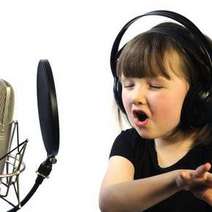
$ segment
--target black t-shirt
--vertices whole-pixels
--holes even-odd
[[[179,169],[196,169],[200,165],[206,162],[212,162],[212,145],[206,145],[200,144],[193,148],[182,158],[177,162],[170,166],[165,168],[161,168],[158,164],[157,155],[155,148],[154,140],[147,139],[141,138],[134,128],[132,128],[121,132],[121,134],[116,138],[111,150],[110,157],[117,155],[122,156],[126,158],[131,161],[134,166],[135,170],[134,179],[139,179],[156,175]],[[187,191],[181,191],[171,196],[167,199],[152,207],[144,212],[181,212],[185,211],[200,212],[212,212],[212,207],[205,202],[195,197],[191,192]]]

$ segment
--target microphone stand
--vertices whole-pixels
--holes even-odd
[[[52,169],[52,165],[56,163],[57,161],[55,157],[54,156],[50,156],[42,163],[41,163],[36,173],[37,173],[37,177],[35,181],[35,183],[29,192],[26,196],[20,203],[10,210],[7,212],[16,212],[18,210],[28,202],[28,201],[33,195],[41,184],[45,178],[48,178],[49,174],[50,174]]]

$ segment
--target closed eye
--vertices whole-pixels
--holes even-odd
[[[149,87],[155,89],[159,89],[164,88],[162,86],[154,85],[149,85]]]
[[[163,87],[164,86],[152,84],[149,84],[149,88],[154,89],[162,89]]]
[[[124,84],[123,87],[126,88],[130,88],[134,87],[134,84]]]
[[[163,82],[162,83],[160,79],[156,78],[150,78],[152,79],[148,79],[147,81],[149,88],[154,89],[160,89],[164,87],[164,83]]]
[[[122,86],[125,88],[131,88],[135,86],[135,83],[133,81],[129,80],[123,80],[122,82]]]

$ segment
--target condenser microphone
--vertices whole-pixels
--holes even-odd
[[[0,79],[0,175],[3,173],[6,157],[3,157],[7,154],[11,144],[10,145],[11,135],[11,130],[13,122],[14,102],[14,91],[11,85],[6,81],[2,79]]]

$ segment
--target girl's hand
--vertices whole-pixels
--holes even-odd
[[[212,174],[208,172],[210,170],[211,166],[211,164],[209,163],[205,163],[197,168],[196,170],[186,170],[180,171],[179,175],[176,180],[176,183],[179,188],[190,191],[198,198],[205,201],[210,205],[212,206]]]

